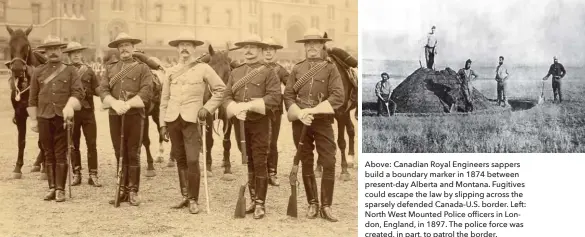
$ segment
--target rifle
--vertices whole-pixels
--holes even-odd
[[[115,195],[114,203],[114,207],[116,207],[116,208],[120,206],[120,193],[122,190],[122,186],[125,179],[124,174],[123,164],[124,154],[125,149],[124,148],[124,136],[125,114],[122,114],[121,119],[121,127],[120,146],[119,151],[120,157],[118,161],[117,168],[117,181],[118,183]],[[125,101],[127,100],[126,95],[123,90],[122,92],[121,90],[121,95]]]
[[[71,198],[72,197],[71,184],[73,165],[72,167],[71,154],[73,149],[72,134],[72,128],[74,121],[73,119],[64,122],[64,126],[66,127],[67,135],[67,149],[66,156],[68,163],[69,168],[68,175],[68,186],[69,198]]]
[[[202,155],[199,157],[202,157],[204,166],[205,168],[206,166],[207,168],[205,154],[206,156],[206,121],[204,120],[205,121],[200,121],[201,130],[202,134],[201,138],[202,140],[202,147],[201,151]],[[206,209],[207,213],[210,213],[209,194],[207,176],[207,172],[206,168],[203,172],[204,176],[204,183],[206,198]]]
[[[245,218],[245,213],[246,209],[245,204],[246,206],[245,195],[245,191],[247,184],[247,182],[241,185],[238,194],[238,198],[237,202],[234,216],[236,217],[234,218]],[[247,165],[247,149],[245,135],[245,121],[243,120],[239,120],[240,145],[242,157],[242,163],[243,165]]]
[[[287,209],[287,215],[293,217],[297,218],[297,193],[298,181],[297,177],[300,158],[300,152],[303,145],[303,139],[306,135],[307,126],[303,125],[301,132],[301,134],[297,148],[297,151],[295,155],[292,168],[289,177],[291,188],[291,194],[289,198]]]

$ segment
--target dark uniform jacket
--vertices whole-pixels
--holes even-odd
[[[29,107],[37,107],[37,117],[49,119],[54,117],[56,115],[61,117],[63,116],[62,112],[70,97],[74,97],[80,101],[85,97],[82,84],[78,77],[76,67],[60,62],[55,63],[49,62],[34,69],[33,75],[31,82],[29,100]],[[44,80],[61,67],[61,65],[66,65],[66,68],[62,71],[49,82],[45,84]]]
[[[83,100],[80,101],[81,105],[83,109],[88,109],[93,111],[95,107],[94,105],[93,96],[99,96],[98,91],[99,81],[96,75],[90,65],[84,64],[73,64],[79,73],[79,69],[83,66],[87,67],[87,70],[81,76],[81,80],[83,87],[85,96]]]
[[[280,83],[276,75],[272,69],[266,67],[257,75],[237,91],[232,91],[232,86],[251,71],[265,64],[257,62],[250,64],[243,64],[232,70],[226,87],[223,107],[226,108],[233,101],[238,102],[248,102],[255,98],[263,98],[265,105],[267,114],[275,111],[281,102],[282,99]],[[246,120],[256,120],[262,118],[264,115],[254,112],[249,111],[246,116]]]
[[[310,80],[302,87],[298,91],[294,91],[293,87],[296,82],[307,73],[311,67],[311,64],[317,64],[325,60],[321,58],[316,59],[307,59],[300,62],[295,65],[292,70],[285,88],[284,97],[285,108],[288,110],[294,103],[302,109],[315,107],[319,102],[319,97],[321,94],[321,101],[328,100],[334,110],[336,110],[343,105],[345,97],[341,78],[337,68],[330,60],[327,65],[313,76],[312,80]],[[316,118],[323,117],[318,115],[314,117]]]
[[[114,60],[106,65],[106,71],[100,82],[99,91],[102,102],[106,96],[110,95],[116,99],[124,100],[120,92],[125,91],[128,100],[132,99],[135,95],[139,95],[147,109],[151,100],[152,93],[153,75],[148,66],[140,61],[133,58],[128,60]],[[134,62],[139,63],[110,89],[109,81],[117,74],[121,71],[124,64],[129,64]],[[145,115],[145,109],[139,108],[132,108],[125,114],[131,114],[140,113],[141,115]],[[110,116],[118,114],[110,107],[109,112]]]
[[[548,74],[553,76],[553,80],[557,80],[561,79],[565,76],[566,72],[564,67],[562,64],[558,63],[552,63],[550,67],[548,73]]]
[[[281,83],[285,86],[288,81],[288,77],[290,76],[290,73],[281,65],[275,62],[269,62],[271,63],[266,63],[265,65],[274,71]],[[284,111],[284,102],[283,100],[277,108],[276,108],[275,112],[280,112]]]

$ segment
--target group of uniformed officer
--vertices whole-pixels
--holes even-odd
[[[222,105],[228,117],[233,120],[238,141],[245,138],[246,149],[248,156],[248,184],[252,203],[247,209],[257,220],[264,217],[268,183],[278,187],[277,171],[278,155],[277,143],[282,115],[285,107],[292,125],[295,144],[302,140],[304,144],[300,149],[303,181],[309,206],[307,218],[316,218],[320,213],[323,218],[333,222],[338,221],[331,212],[334,184],[336,146],[334,142],[333,121],[333,112],[343,104],[344,96],[340,75],[336,67],[325,55],[325,42],[332,40],[322,37],[322,33],[315,29],[310,29],[303,38],[295,42],[304,44],[307,58],[293,67],[291,74],[275,61],[275,52],[283,47],[270,38],[263,41],[256,35],[235,44],[244,51],[245,63],[233,68],[226,85],[211,67],[197,59],[195,48],[204,44],[188,31],[182,32],[176,40],[170,41],[169,45],[176,48],[181,62],[165,71],[168,79],[163,81],[160,111],[161,134],[171,140],[171,155],[177,162],[181,200],[174,208],[188,207],[190,213],[195,214],[199,212],[198,201],[200,182],[199,156],[202,145],[202,133],[200,125]],[[50,37],[38,49],[45,49],[49,62],[34,70],[28,110],[33,131],[38,131],[45,156],[49,187],[45,200],[65,201],[64,188],[68,170],[66,162],[67,134],[64,123],[73,119],[73,144],[72,163],[74,176],[72,185],[81,184],[81,162],[79,148],[80,132],[82,128],[88,148],[89,184],[99,187],[97,174],[96,123],[94,112],[93,95],[100,96],[104,108],[109,108],[109,124],[111,138],[117,160],[122,159],[121,200],[135,206],[139,205],[138,193],[140,184],[140,151],[145,120],[145,109],[151,104],[153,74],[147,65],[133,57],[134,46],[142,41],[122,32],[108,47],[117,49],[120,55],[119,59],[109,62],[100,80],[90,67],[82,63],[81,51],[86,48],[75,42],[65,45],[56,37]],[[323,175],[321,183],[321,207],[317,193],[317,187],[313,166],[314,162],[313,151],[315,146],[323,167]],[[72,66],[61,61],[61,53],[68,53]],[[312,109],[318,105],[331,113],[321,114]],[[209,98],[204,98],[206,89],[212,94]],[[300,137],[303,126],[306,130],[306,136]],[[281,91],[281,83],[285,86],[284,95]],[[243,135],[238,131],[243,124]]]

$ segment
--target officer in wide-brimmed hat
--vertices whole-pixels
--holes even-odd
[[[201,133],[199,123],[214,122],[211,116],[221,104],[224,97],[225,85],[220,77],[209,65],[198,60],[195,54],[195,48],[204,44],[199,40],[195,39],[194,34],[188,31],[183,31],[176,39],[169,42],[170,46],[176,47],[179,57],[179,61],[177,65],[167,70],[167,79],[163,85],[160,109],[160,117],[161,133],[169,137],[172,145],[171,152],[177,163],[180,189],[183,198],[174,208],[188,207],[191,214],[199,213],[198,203],[200,184],[200,178],[199,155],[202,144],[200,139],[205,139],[205,135],[199,137]],[[205,100],[203,91],[210,89],[210,98]],[[186,136],[182,134],[197,134],[192,136]]]
[[[234,120],[235,130],[239,141],[245,138],[247,147],[242,147],[238,141],[239,149],[246,149],[248,157],[248,182],[252,204],[245,213],[254,213],[253,218],[258,219],[265,217],[265,205],[268,181],[267,158],[269,147],[269,122],[271,115],[281,102],[281,90],[280,83],[274,71],[267,67],[261,60],[262,49],[268,46],[257,35],[253,35],[248,38],[234,44],[244,50],[245,63],[235,68],[231,72],[226,91],[226,97],[223,104],[229,119],[235,115],[239,121]],[[243,125],[245,134],[239,134],[239,127]]]
[[[44,200],[55,200],[59,202],[65,201],[65,194],[64,189],[68,171],[68,167],[66,155],[67,145],[67,132],[63,125],[65,121],[74,118],[74,111],[81,109],[81,102],[85,97],[82,83],[74,66],[65,64],[61,61],[62,49],[66,44],[61,42],[58,37],[48,36],[44,43],[37,48],[46,50],[49,62],[34,69],[33,76],[31,82],[28,108],[27,108],[31,122],[31,129],[36,132],[38,131],[42,146],[44,151],[46,172],[48,177],[49,191]]]
[[[342,106],[345,98],[341,78],[336,66],[330,61],[324,58],[324,44],[332,39],[322,37],[324,33],[314,28],[308,30],[302,39],[295,41],[304,45],[307,58],[294,66],[287,82],[284,94],[284,100],[288,113],[288,119],[292,122],[293,136],[294,142],[298,144],[302,138],[303,146],[299,146],[303,180],[309,206],[307,217],[311,219],[316,218],[320,213],[323,218],[333,222],[338,221],[332,214],[331,208],[334,190],[336,154],[336,145],[334,141],[334,133],[333,129],[334,111]],[[314,162],[313,150],[316,146],[323,169],[321,184],[321,208],[318,201],[316,179],[313,168]],[[306,135],[301,137],[302,128],[306,126]]]
[[[277,144],[281,123],[282,116],[284,109],[284,103],[281,101],[279,106],[273,111],[273,118],[270,122],[270,149],[268,155],[268,159],[267,163],[269,176],[269,184],[275,186],[279,186],[279,182],[277,178],[278,152]],[[286,83],[288,79],[289,73],[283,66],[277,63],[276,52],[283,48],[273,37],[269,37],[263,42],[267,44],[263,51],[264,61],[265,65],[274,71],[282,84],[286,86]]]
[[[81,101],[81,110],[75,112],[73,131],[73,142],[74,148],[72,154],[73,177],[71,185],[74,186],[81,184],[81,171],[82,167],[80,150],[79,150],[81,135],[81,129],[83,129],[83,133],[86,141],[88,166],[89,172],[88,184],[97,187],[102,187],[97,178],[98,168],[98,161],[96,141],[97,137],[97,129],[94,108],[93,96],[99,96],[97,89],[99,85],[99,81],[95,73],[91,67],[83,62],[83,56],[82,52],[87,48],[76,42],[70,42],[63,52],[68,54],[69,59],[74,67],[76,67],[78,75],[81,80],[85,92],[85,96]]]
[[[142,138],[144,125],[146,114],[145,108],[148,108],[152,95],[153,74],[148,66],[144,63],[132,57],[134,50],[134,45],[142,41],[132,37],[125,33],[120,33],[113,41],[108,44],[108,47],[117,49],[119,53],[120,59],[110,60],[106,67],[106,71],[100,82],[99,91],[104,107],[109,108],[109,115],[110,133],[115,151],[116,160],[120,160],[120,139],[121,133],[124,132],[124,158],[122,170],[122,190],[120,195],[122,201],[127,201],[134,206],[139,206],[138,194],[140,181],[140,151],[142,144]],[[124,129],[122,132],[122,120],[124,123]]]

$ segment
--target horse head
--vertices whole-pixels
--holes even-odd
[[[23,77],[27,69],[26,65],[38,64],[34,55],[28,39],[28,36],[33,29],[32,25],[25,30],[19,29],[14,30],[10,26],[6,25],[6,28],[10,35],[9,45],[10,49],[11,57],[11,61],[7,65],[11,70],[13,74],[17,77]]]
[[[209,45],[208,50],[208,54],[209,56],[207,60],[205,56],[202,61],[207,62],[221,78],[222,78],[223,82],[227,84],[232,67],[231,63],[232,61],[229,56],[229,52],[236,49],[231,49],[225,50],[215,51],[212,45]]]

